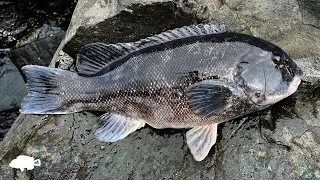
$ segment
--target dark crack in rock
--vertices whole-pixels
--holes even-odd
[[[7,133],[17,117],[18,117],[19,113],[18,109],[9,109],[11,110],[1,111],[0,114],[0,140],[1,142],[5,135]]]

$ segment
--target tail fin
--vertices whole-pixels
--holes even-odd
[[[71,72],[65,70],[59,69],[50,68],[41,66],[28,65],[21,68],[26,76],[27,80],[27,85],[28,95],[24,99],[21,105],[20,112],[26,114],[65,114],[69,113],[64,105],[63,99],[60,86],[62,79],[63,81],[66,77],[70,77]]]

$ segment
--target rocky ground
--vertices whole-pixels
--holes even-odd
[[[97,120],[97,115],[87,112],[64,115],[20,115],[0,145],[0,176],[4,179],[190,179],[320,179],[320,119],[319,93],[320,71],[320,10],[319,0],[295,0],[267,1],[253,0],[248,1],[238,0],[169,1],[157,0],[109,0],[80,0],[74,12],[71,23],[65,37],[56,52],[49,66],[73,70],[75,53],[82,45],[96,41],[111,43],[133,41],[169,29],[200,22],[221,23],[226,24],[229,30],[255,35],[279,45],[290,55],[305,72],[304,81],[294,95],[263,111],[218,125],[219,134],[217,143],[204,161],[195,162],[185,142],[185,130],[159,130],[147,127],[133,133],[123,140],[115,143],[103,143],[94,138],[92,129]],[[42,159],[42,165],[31,171],[20,172],[7,166],[11,160],[20,154],[24,154]]]

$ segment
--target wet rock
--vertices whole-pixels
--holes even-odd
[[[61,26],[61,23],[59,23],[55,21],[49,21],[45,23],[41,26],[41,27],[37,29],[28,36],[24,37],[25,38],[20,39],[16,45],[16,47],[20,47],[32,42],[43,39],[49,37],[51,37],[57,34],[63,34],[64,30]],[[57,42],[60,43],[60,41]]]
[[[64,37],[65,33],[63,32],[58,33],[50,35],[53,32],[49,31],[44,34],[40,32],[39,32],[38,36],[48,36],[48,37],[35,41],[30,42],[30,41],[25,45],[21,47],[13,49],[10,54],[10,57],[18,69],[21,70],[22,67],[26,65],[32,65],[30,64],[37,65],[48,66],[50,63],[55,52],[59,46],[59,45],[61,41]]]
[[[61,22],[61,27],[66,28],[69,23],[73,10],[77,1],[73,0],[51,0],[47,1],[35,0],[1,0],[0,3],[0,48],[9,48],[14,47],[17,42],[22,38],[28,36],[36,29],[42,26],[46,21],[52,20]]]
[[[18,117],[19,113],[19,110],[17,109],[9,109],[11,110],[1,111],[0,114],[0,142],[4,137],[6,133],[7,133],[17,117]]]
[[[27,93],[25,83],[19,71],[14,65],[8,57],[3,57],[5,58],[0,58],[0,93],[1,97],[0,104],[0,111],[6,110],[8,109],[19,108],[22,101],[22,100]]]
[[[87,112],[64,115],[20,115],[0,145],[0,176],[4,178],[21,177],[28,179],[145,179],[151,178],[160,179],[235,179],[315,179],[319,178],[320,156],[320,122],[319,118],[320,106],[314,101],[313,92],[315,84],[319,78],[316,73],[320,70],[317,66],[310,65],[319,57],[319,29],[313,26],[305,25],[302,18],[298,2],[294,0],[282,0],[280,4],[270,0],[264,1],[253,0],[248,3],[239,0],[235,1],[152,1],[148,0],[138,1],[134,0],[116,1],[93,0],[87,1],[82,0],[78,4],[70,26],[64,39],[49,66],[73,70],[74,58],[77,51],[84,44],[97,41],[111,43],[132,41],[172,28],[199,22],[214,22],[225,23],[233,31],[250,33],[276,43],[285,49],[293,58],[305,57],[296,61],[306,66],[301,67],[306,73],[313,81],[306,79],[294,95],[265,110],[228,122],[220,124],[218,128],[219,133],[217,143],[211,150],[207,158],[200,162],[194,160],[187,146],[185,139],[185,130],[158,130],[146,127],[133,133],[126,138],[116,143],[103,143],[94,138],[92,129],[97,120],[97,116]],[[42,160],[42,166],[27,172],[14,171],[6,165],[19,154],[25,154]]]

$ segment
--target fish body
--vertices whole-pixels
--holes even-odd
[[[94,133],[100,141],[113,142],[121,139],[137,129],[143,127],[146,123],[156,128],[194,128],[187,132],[187,142],[195,159],[200,161],[205,158],[216,139],[217,124],[263,109],[294,93],[299,85],[302,72],[283,50],[273,44],[258,38],[243,34],[226,32],[224,26],[201,24],[175,29],[132,43],[123,43],[107,45],[100,43],[89,44],[80,49],[77,59],[77,73],[59,69],[55,69],[37,66],[27,66],[23,68],[28,80],[27,86],[29,93],[22,104],[21,112],[32,114],[67,114],[87,110],[108,112],[100,117],[100,123]]]

